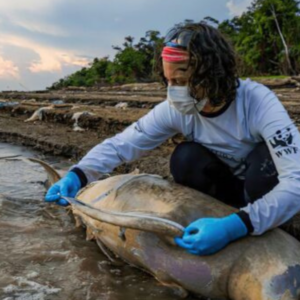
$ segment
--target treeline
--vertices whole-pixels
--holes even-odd
[[[231,42],[234,46],[238,57],[238,68],[240,76],[289,75],[299,74],[300,68],[300,16],[299,1],[291,0],[254,0],[248,10],[239,17],[221,22],[211,17],[206,17],[203,21],[218,28]],[[163,38],[159,31],[150,30],[135,44],[133,36],[127,36],[122,46],[112,46],[117,52],[113,60],[108,57],[96,58],[86,67],[54,83],[49,89],[60,89],[69,86],[90,86],[108,84],[156,81],[158,77],[154,70],[155,57],[160,53],[163,42]],[[191,20],[184,20],[185,23],[194,22]]]
[[[112,62],[109,58],[110,57],[96,58],[86,67],[54,83],[49,89],[59,89],[70,86],[86,86],[88,87],[96,85],[111,84],[138,82],[149,82],[157,80],[156,76],[153,71],[155,53],[162,48],[163,40],[158,31],[150,30],[146,32],[145,36],[140,39],[138,43],[134,44],[134,38],[131,36],[127,36],[122,46],[112,46],[117,52]]]

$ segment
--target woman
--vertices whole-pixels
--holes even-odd
[[[183,237],[174,239],[177,244],[193,254],[204,255],[215,253],[231,242],[248,234],[259,235],[270,229],[281,225],[300,211],[300,137],[299,132],[275,94],[263,85],[247,80],[241,80],[236,77],[236,65],[234,51],[218,30],[203,23],[175,26],[167,35],[161,57],[162,75],[168,85],[167,100],[158,105],[146,115],[119,134],[94,147],[63,179],[50,188],[46,196],[45,201],[57,201],[62,205],[68,204],[59,195],[74,196],[78,190],[90,182],[100,178],[101,174],[110,172],[121,163],[131,161],[138,158],[145,152],[158,146],[177,133],[183,133],[188,140],[177,146],[171,157],[170,168],[175,181],[213,196],[228,204],[241,208],[239,212],[223,218],[202,218],[190,224],[185,230]]]

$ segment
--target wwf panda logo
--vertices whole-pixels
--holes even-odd
[[[273,148],[282,147],[287,147],[291,145],[293,141],[293,138],[290,127],[285,129],[276,131],[275,136],[271,139],[269,141],[271,145]]]

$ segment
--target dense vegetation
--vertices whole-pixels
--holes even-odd
[[[211,17],[206,17],[203,21],[218,28],[222,31],[233,44],[238,55],[239,75],[244,76],[253,75],[257,76],[266,75],[291,75],[298,74],[300,70],[300,16],[299,1],[293,0],[254,0],[248,10],[239,17],[221,22]],[[136,82],[147,82],[157,80],[156,75],[153,71],[154,58],[160,51],[163,39],[159,31],[149,30],[136,44],[133,37],[127,36],[122,46],[112,46],[117,52],[112,61],[108,57],[96,58],[86,67],[54,83],[50,89],[57,89],[69,86],[91,86],[95,85]],[[190,19],[184,22],[192,22]]]

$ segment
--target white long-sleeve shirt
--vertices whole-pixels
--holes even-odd
[[[89,151],[76,166],[84,172],[89,182],[97,180],[100,174],[111,172],[114,168],[123,163],[132,161],[140,157],[147,151],[155,148],[177,133],[182,133],[189,140],[200,143],[211,151],[230,167],[233,173],[241,179],[244,175],[243,164],[247,156],[259,142],[265,141],[269,149],[278,173],[279,182],[277,186],[257,201],[241,209],[249,215],[254,230],[252,234],[258,235],[285,222],[300,211],[300,135],[298,130],[291,120],[288,114],[274,93],[262,85],[248,79],[240,81],[236,98],[224,112],[210,116],[205,114],[183,115],[170,106],[167,100],[158,105],[146,115],[117,135],[106,140]]]

